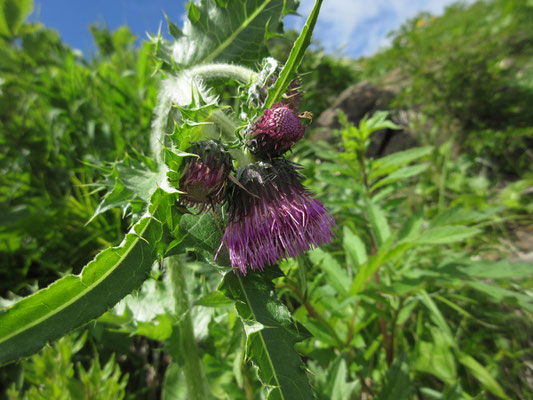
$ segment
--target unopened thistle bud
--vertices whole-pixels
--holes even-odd
[[[331,214],[321,202],[311,197],[300,181],[303,177],[297,171],[297,165],[284,159],[275,159],[270,162],[259,162],[249,165],[238,172],[239,185],[234,185],[228,193],[229,219],[222,241],[221,247],[225,243],[228,249],[232,266],[239,269],[242,274],[246,274],[248,266],[254,270],[261,270],[266,266],[274,264],[284,258],[296,256],[311,248],[328,243],[331,239],[335,222]]]
[[[281,103],[276,103],[272,108],[265,110],[264,114],[252,125],[248,134],[248,146],[252,153],[274,157],[280,156],[287,151],[299,140],[304,136],[304,128],[294,110],[288,106]]]
[[[199,206],[201,212],[208,206],[213,207],[224,199],[224,193],[228,176],[232,169],[232,160],[230,155],[221,143],[211,140],[192,143],[189,152],[198,156],[198,157],[191,156],[183,167],[183,171],[179,183],[179,189],[185,193],[180,194],[179,201],[181,205],[188,207]]]

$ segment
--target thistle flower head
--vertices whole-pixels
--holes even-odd
[[[252,125],[248,135],[248,146],[252,153],[267,155],[271,157],[280,156],[288,150],[299,140],[304,136],[304,128],[294,110],[287,105],[280,103],[276,103],[272,108],[265,110],[264,114]]]
[[[229,196],[229,219],[222,242],[227,245],[232,266],[239,269],[242,274],[246,274],[247,268],[262,270],[266,266],[274,264],[284,258],[296,256],[311,248],[320,246],[330,241],[333,234],[334,220],[331,214],[319,200],[313,199],[300,182],[302,176],[297,171],[297,165],[284,159],[274,159],[267,163],[261,161],[246,167],[238,173],[240,186],[234,185]]]
[[[184,206],[200,206],[200,212],[204,210],[206,206],[214,206],[223,200],[228,176],[232,168],[232,160],[230,155],[221,143],[209,139],[208,141],[196,142],[192,144],[189,152],[198,156],[196,157],[191,156],[183,167],[183,171],[179,183],[179,189],[185,193],[180,194],[180,203]]]

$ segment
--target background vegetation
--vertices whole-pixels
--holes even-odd
[[[374,398],[379,399],[533,399],[532,331],[533,158],[533,6],[526,0],[496,0],[450,6],[442,17],[419,15],[393,34],[392,48],[357,61],[336,58],[317,49],[307,52],[301,66],[304,108],[318,116],[342,90],[363,79],[396,89],[389,115],[408,114],[401,127],[414,133],[420,146],[376,160],[366,156],[370,135],[397,128],[381,112],[353,127],[346,119],[332,142],[302,142],[291,158],[305,166],[306,183],[332,211],[339,227],[336,240],[330,245],[279,265],[284,274],[274,280],[279,296],[294,318],[310,333],[295,346],[304,359],[318,399]],[[153,43],[134,46],[135,38],[125,27],[113,32],[91,27],[98,51],[87,59],[61,42],[56,32],[38,24],[24,22],[32,3],[20,2],[16,12],[4,13],[0,21],[0,246],[0,308],[70,272],[76,273],[102,249],[120,242],[136,210],[98,208],[106,189],[114,187],[117,169],[149,153],[148,138],[159,86]],[[209,386],[209,398],[254,399],[265,395],[256,368],[245,354],[243,326],[227,296],[232,288],[217,289],[221,275],[198,254],[190,253],[184,260],[186,273],[181,278],[190,294],[185,304],[173,301],[170,277],[164,265],[156,265],[142,288],[94,322],[31,357],[0,368],[1,395],[10,399],[69,398],[187,398],[184,370],[186,354],[171,345],[180,342],[172,328],[180,309],[191,309],[192,330]],[[269,42],[271,53],[283,62],[296,35]],[[121,194],[115,191],[115,204],[121,204]]]

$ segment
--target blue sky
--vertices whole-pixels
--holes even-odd
[[[315,31],[315,37],[319,39],[328,52],[354,57],[371,54],[389,43],[388,32],[399,27],[405,20],[414,16],[421,11],[429,11],[437,15],[442,13],[445,7],[453,2],[452,0],[374,0],[370,1],[356,0],[324,0]],[[35,0],[35,11],[31,19],[38,18],[42,23],[59,31],[63,40],[73,47],[81,50],[87,54],[94,48],[88,26],[93,23],[105,24],[111,30],[125,24],[141,39],[146,39],[146,32],[157,32],[160,22],[164,20],[163,10],[177,25],[182,25],[186,0],[60,0]],[[313,5],[314,0],[302,0],[299,12],[302,16],[291,16],[286,19],[286,27],[301,28]],[[162,28],[166,33],[166,22]]]

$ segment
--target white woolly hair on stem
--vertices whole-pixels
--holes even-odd
[[[205,84],[205,81],[213,79],[229,79],[248,84],[257,78],[257,73],[245,67],[229,64],[207,64],[197,66],[181,71],[176,75],[171,76],[161,82],[158,99],[158,103],[155,109],[155,117],[152,123],[152,132],[150,140],[151,150],[156,162],[162,165],[163,157],[162,150],[166,135],[171,133],[174,128],[171,114],[174,106],[186,107],[194,102],[217,103],[219,99],[212,94]],[[230,128],[228,124],[232,121],[227,115],[219,118],[222,123],[221,128],[226,134]],[[177,111],[175,116],[179,116]]]

